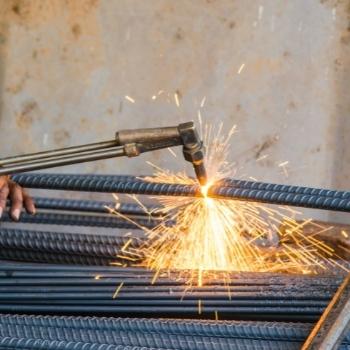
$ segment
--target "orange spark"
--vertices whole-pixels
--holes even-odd
[[[227,162],[226,157],[230,149],[230,141],[237,127],[232,128],[226,137],[222,135],[222,124],[215,134],[211,127],[206,126],[203,140],[207,146],[206,165],[209,180],[206,186],[201,187],[202,197],[158,197],[166,216],[164,220],[152,230],[143,228],[148,238],[146,243],[139,249],[139,256],[145,257],[142,265],[155,271],[154,282],[161,271],[183,277],[189,286],[194,284],[201,286],[214,279],[219,278],[229,283],[233,271],[315,273],[330,266],[337,267],[339,258],[332,249],[316,237],[304,234],[304,225],[312,225],[311,220],[297,221],[294,215],[300,213],[288,207],[264,205],[259,203],[232,200],[216,199],[208,197],[208,191],[211,186],[226,177],[232,177],[235,173],[233,165]],[[175,174],[152,165],[156,169],[155,176],[145,180],[157,182],[197,185],[197,181],[183,173]],[[315,229],[324,231],[323,227],[315,223]],[[175,225],[169,226],[165,224],[169,220],[174,221]],[[289,163],[285,162],[279,165],[284,166]]]

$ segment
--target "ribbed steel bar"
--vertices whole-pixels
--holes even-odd
[[[252,278],[244,278],[243,276],[225,284],[219,278],[215,280],[206,282],[206,286],[197,287],[193,286],[190,292],[205,292],[215,287],[215,294],[223,291],[227,291],[228,286],[237,292],[241,291],[262,290],[274,290],[271,288],[284,288],[285,292],[293,291],[294,294],[298,288],[308,288],[316,294],[320,291],[325,292],[325,288],[336,288],[339,284],[337,279],[322,279],[316,283],[312,280],[306,281],[284,277],[286,278],[279,280],[268,277],[267,275],[265,280],[261,280]],[[0,277],[9,277],[16,278],[19,284],[22,278],[26,281],[30,278],[36,278],[43,279],[53,277],[61,279],[63,281],[68,277],[74,277],[77,279],[89,279],[97,275],[101,276],[100,283],[106,283],[105,278],[117,278],[121,277],[127,279],[137,279],[137,281],[146,280],[148,281],[154,277],[154,271],[148,271],[131,273],[128,270],[132,268],[125,268],[125,272],[121,270],[112,271],[106,270],[85,271],[69,270],[45,270],[43,266],[43,271],[36,270],[32,271],[26,270],[20,271],[4,268],[0,271]],[[180,287],[187,281],[185,276],[180,277],[176,272],[172,273],[173,278],[167,278],[167,273],[159,274],[158,280],[161,284],[165,281],[172,281],[172,288]],[[176,294],[177,289],[171,291]],[[152,290],[156,287],[153,285]]]
[[[100,245],[85,243],[75,242],[57,241],[49,240],[45,241],[37,240],[27,240],[19,238],[7,236],[0,236],[0,247],[4,249],[5,248],[13,249],[15,248],[19,249],[23,249],[42,252],[47,253],[72,254],[94,256],[98,256],[106,258],[112,258],[117,256],[121,249],[120,247],[114,247],[111,245]]]
[[[183,349],[186,344],[188,349],[190,349],[190,345],[196,345],[189,339],[178,348],[176,348],[169,340],[167,348],[154,347],[150,348],[145,346],[134,346],[94,343],[90,343],[71,341],[65,341],[49,340],[25,338],[14,338],[6,337],[1,339],[0,344],[0,348],[4,346],[8,349],[58,350],[168,350]],[[251,350],[295,350],[299,349],[300,345],[299,343],[275,341],[236,339],[231,340],[232,346],[228,347],[221,344],[217,341],[213,343],[210,342],[201,344],[201,350],[224,350],[228,349]],[[160,343],[166,342],[166,339],[163,339],[159,336],[151,335],[155,342]],[[198,349],[198,345],[196,347],[192,349]]]
[[[158,333],[188,335],[204,335],[212,337],[247,338],[252,339],[277,340],[303,341],[306,337],[312,328],[312,324],[302,323],[266,322],[246,321],[222,321],[196,320],[156,319],[134,318],[121,318],[87,317],[43,316],[10,315],[0,315],[0,325],[20,325],[34,327],[70,328],[91,330],[95,332],[104,331],[114,332],[115,331],[123,331],[128,332],[133,331],[147,333]],[[350,339],[350,333],[346,340],[348,343]]]
[[[314,287],[334,285],[338,287],[342,283],[343,279],[341,276],[332,274],[309,275],[299,274],[266,273],[250,272],[232,272],[225,276],[230,278],[229,284],[226,277],[226,285],[245,285],[243,286],[253,285],[266,286],[275,285],[287,287],[293,287],[293,284],[309,285]],[[33,272],[44,271],[55,271],[64,272],[71,271],[105,273],[119,273],[128,274],[132,276],[137,275],[153,275],[155,271],[150,271],[140,267],[125,267],[111,266],[107,267],[95,266],[82,266],[60,265],[49,264],[27,263],[8,262],[0,260],[1,266],[1,270],[7,272],[12,276],[12,272],[16,271],[20,272],[25,271]],[[172,279],[174,284],[181,285],[185,281],[185,277],[182,279],[175,275],[177,279]],[[217,285],[222,281],[219,278],[208,281],[207,285]],[[159,275],[163,280],[164,276],[168,276],[166,272]],[[205,288],[204,285],[201,289]]]
[[[208,192],[208,195],[216,198],[233,199],[257,202],[275,204],[310,208],[337,211],[350,212],[350,197],[344,199],[336,197],[325,197],[317,195],[311,195],[297,194],[285,192],[252,190],[229,187],[212,186]]]
[[[135,237],[126,237],[106,235],[94,235],[70,233],[34,231],[0,228],[0,258],[9,260],[47,262],[69,264],[104,265],[108,265],[112,263],[127,264],[134,263],[140,258],[140,254],[130,256],[130,252],[144,243],[142,239]],[[128,251],[124,253],[123,248],[128,245]],[[42,272],[45,267],[41,267]]]
[[[128,275],[122,273],[110,278],[103,278],[95,280],[91,279],[91,275],[87,275],[86,278],[74,278],[60,277],[60,274],[56,279],[42,277],[38,278],[30,278],[30,275],[26,275],[25,278],[16,277],[5,279],[4,278],[0,279],[0,285],[40,285],[40,282],[53,285],[80,285],[88,283],[92,283],[95,285],[112,285],[118,282],[125,281],[125,285],[148,285],[153,276],[152,274],[132,274]],[[214,289],[220,287],[224,287],[228,288],[234,286],[255,286],[263,288],[267,288],[271,286],[275,286],[279,288],[284,289],[286,293],[290,290],[294,292],[296,287],[303,288],[313,288],[314,292],[316,292],[322,288],[333,288],[338,286],[337,280],[326,280],[319,283],[292,280],[294,279],[285,278],[279,282],[269,279],[267,275],[266,280],[248,279],[243,278],[229,283],[223,279],[207,282],[206,287]],[[175,273],[172,279],[165,276],[157,279],[150,287],[165,285],[173,287],[176,286],[182,286],[186,280],[185,277],[179,279]],[[12,276],[12,272],[8,271],[8,276]],[[104,274],[100,271],[96,273],[102,275]],[[6,273],[6,269],[2,270]],[[295,286],[291,285],[293,282]]]
[[[50,180],[53,182],[59,180],[68,179],[86,181],[101,181],[124,182],[134,182],[138,181],[143,182],[143,178],[146,176],[125,175],[105,174],[93,174],[57,173],[27,173],[25,174],[15,174],[11,176],[14,181],[18,183],[24,182],[31,183],[33,182],[33,186],[38,181],[46,181]]]
[[[268,276],[264,285],[258,281],[243,279],[225,286],[221,280],[202,287],[194,287],[184,294],[183,280],[175,280],[160,276],[156,282],[151,283],[154,275],[138,273],[132,274],[122,273],[106,273],[100,272],[82,274],[75,271],[60,273],[54,271],[50,273],[28,273],[28,271],[16,272],[3,269],[0,276],[0,293],[19,293],[24,299],[28,293],[42,293],[46,293],[49,298],[51,293],[78,293],[76,297],[92,299],[106,296],[108,298],[109,292],[118,284],[123,282],[123,288],[119,295],[121,299],[138,299],[152,298],[157,296],[161,299],[181,299],[185,300],[190,299],[207,298],[213,300],[229,300],[228,288],[235,294],[235,300],[246,300],[251,298],[257,300],[267,299],[272,300],[301,300],[328,301],[332,296],[337,288],[338,284],[331,280],[318,284],[309,283],[285,278],[283,283],[278,284],[268,283]]]
[[[124,283],[120,298],[129,297],[147,298],[153,293],[161,298],[183,297],[185,277],[172,279],[161,273],[155,283],[151,284],[153,277],[153,272],[137,268],[108,267],[104,268],[94,266],[90,268],[86,266],[77,267],[71,266],[55,266],[41,265],[37,266],[32,264],[25,264],[22,268],[17,264],[5,264],[0,271],[0,277],[9,277],[0,279],[0,292],[7,293],[20,292],[24,293],[37,292],[56,293],[85,292],[96,292],[109,293],[114,290],[115,286]],[[240,300],[249,298],[258,299],[270,298],[275,299],[312,300],[329,300],[342,280],[336,277],[289,276],[265,274],[232,274],[232,279],[229,286],[219,279],[212,281],[202,288],[194,288],[186,293],[186,298],[201,297],[215,299],[222,298],[227,299],[227,287]]]
[[[17,338],[11,337],[0,337],[0,349],[4,349],[41,350],[168,350],[170,349],[151,348],[134,346],[114,345],[103,344],[95,343],[91,343],[68,341],[47,340],[43,339]]]
[[[39,212],[34,215],[23,213],[22,212],[20,221],[23,223],[44,224],[55,225],[78,226],[104,227],[111,228],[134,229],[139,229],[146,228],[151,229],[160,224],[161,221],[153,218],[145,216],[147,215],[135,217],[129,220],[120,217],[116,215],[88,215],[76,214],[60,213],[55,211],[53,212]],[[9,214],[5,213],[2,218],[2,221],[9,222],[12,220]],[[161,222],[166,225],[172,225],[173,221]]]
[[[231,178],[224,178],[217,183],[217,185],[225,187],[232,187],[244,189],[259,190],[265,190],[277,192],[284,192],[309,195],[315,195],[325,197],[341,198],[345,199],[350,197],[350,192],[316,188],[301,186],[279,184],[259,182],[257,181],[242,180]],[[97,180],[117,182],[132,182],[137,181],[142,182],[145,177],[151,178],[152,175],[135,176],[131,175],[99,175],[69,174],[24,174],[22,175],[14,175],[13,178],[17,181],[28,181],[27,177],[30,177],[32,182],[33,180],[32,176],[39,176],[43,179],[47,176],[54,176],[61,179],[73,176],[76,179],[84,179],[88,181],[93,180]]]
[[[135,267],[129,268],[117,266],[97,266],[99,265],[91,266],[75,266],[68,264],[35,263],[35,262],[30,263],[28,262],[24,264],[21,262],[12,261],[0,260],[0,265],[2,269],[9,272],[16,271],[68,271],[91,272],[124,272],[137,273],[142,272],[144,275],[146,272],[144,268],[137,268]],[[333,276],[327,275],[327,280]]]
[[[160,333],[153,333],[120,331],[112,332],[101,330],[97,332],[92,330],[69,328],[39,327],[15,325],[3,325],[0,330],[0,336],[9,336],[19,338],[46,339],[52,341],[58,340],[63,341],[71,341],[88,343],[119,344],[126,346],[144,346],[148,348],[166,348],[180,350],[212,350],[235,349],[241,346],[249,347],[259,343],[263,345],[271,345],[272,347],[283,346],[287,349],[297,349],[298,342],[284,341],[275,340],[273,341],[266,340],[244,339],[221,337],[212,337],[204,335],[184,335]]]
[[[99,257],[95,256],[88,256],[69,254],[63,254],[48,252],[43,252],[28,250],[17,249],[7,248],[0,248],[0,255],[1,259],[4,259],[16,261],[46,263],[62,264],[85,265],[89,265],[94,266],[98,265],[103,266],[107,266],[119,261],[120,263],[126,264],[131,263],[122,259],[112,258]]]
[[[185,185],[163,184],[152,183],[143,181],[137,179],[132,181],[116,181],[113,179],[108,179],[94,175],[88,176],[71,177],[59,174],[20,174],[13,177],[14,180],[21,185],[30,188],[36,188],[60,190],[85,191],[90,192],[108,192],[115,193],[138,194],[154,195],[161,194],[167,195],[190,196],[200,194],[198,186]]]
[[[119,282],[123,282],[123,288],[118,295],[120,299],[151,299],[157,297],[161,300],[197,300],[201,298],[211,300],[228,300],[228,293],[227,288],[218,286],[205,287],[204,290],[196,288],[189,292],[184,293],[184,288],[180,285],[170,284],[166,285],[162,284],[149,286],[152,279],[148,278],[148,283],[136,284],[127,276],[100,275],[98,274],[85,276],[85,282],[80,275],[77,276],[69,274],[64,277],[52,275],[51,277],[34,275],[32,276],[25,275],[21,277],[14,276],[15,280],[14,283],[5,283],[0,286],[1,298],[7,298],[9,294],[18,295],[24,298],[28,298],[28,295],[38,296],[46,292],[48,298],[54,297],[58,299],[62,297],[71,296],[72,298],[87,299],[109,298],[111,294],[115,292],[115,284]],[[230,290],[235,296],[235,300],[283,300],[328,302],[332,297],[336,290],[336,286],[322,287],[306,286],[301,284],[287,289],[282,286],[268,286],[262,287],[258,285],[244,286],[230,286]],[[40,279],[46,279],[46,284],[40,284]],[[102,282],[92,282],[88,279],[102,280]],[[60,279],[57,284],[50,283],[59,278]],[[79,284],[75,279],[79,279]],[[73,281],[71,284],[69,280]]]
[[[80,304],[94,303],[99,304],[119,304],[121,305],[136,301],[146,305],[151,304],[168,305],[176,303],[183,306],[190,305],[197,305],[199,299],[205,300],[206,305],[212,304],[225,305],[248,305],[261,306],[264,302],[266,305],[297,306],[295,305],[303,306],[314,305],[325,306],[332,296],[328,290],[322,296],[321,292],[316,293],[311,290],[308,294],[306,291],[293,294],[288,294],[278,289],[274,290],[263,291],[255,290],[248,292],[236,291],[234,300],[229,300],[226,292],[217,293],[213,292],[193,293],[186,295],[182,292],[175,292],[170,294],[169,291],[158,292],[152,289],[148,293],[146,289],[138,291],[131,287],[125,288],[119,293],[117,300],[111,300],[111,294],[112,296],[117,288],[104,287],[100,286],[94,291],[89,290],[88,286],[77,288],[71,291],[69,286],[58,290],[51,289],[46,287],[46,290],[36,291],[31,286],[25,291],[8,287],[5,292],[1,287],[0,294],[0,301],[27,302],[31,300],[41,303],[46,303],[50,300],[61,301],[71,301]]]
[[[302,186],[289,185],[269,183],[260,182],[254,181],[242,180],[227,178],[219,181],[218,185],[225,187],[232,187],[244,189],[264,191],[268,191],[290,193],[305,195],[312,195],[316,196],[336,198],[347,199],[350,197],[350,191],[341,191],[308,187]]]
[[[142,206],[138,204],[130,203],[119,203],[107,201],[80,200],[70,199],[56,198],[34,197],[33,199],[37,208],[42,209],[54,209],[58,210],[86,212],[101,213],[106,213],[110,212],[106,208],[106,207],[114,209],[118,212],[127,215],[143,215],[150,214],[153,216],[159,216],[164,215],[162,208],[158,205],[149,205]]]
[[[223,281],[214,281],[203,290],[199,289],[185,292],[178,287],[183,287],[183,280],[176,280],[160,275],[156,282],[152,285],[152,275],[147,272],[144,276],[140,269],[126,268],[125,274],[121,268],[115,275],[104,276],[101,270],[96,276],[89,274],[84,278],[77,274],[75,269],[73,274],[67,274],[67,270],[57,271],[49,277],[40,274],[37,268],[23,270],[24,276],[15,275],[22,272],[19,268],[7,270],[5,265],[0,271],[4,273],[0,277],[0,312],[46,313],[50,314],[123,315],[162,317],[166,316],[179,317],[205,317],[214,318],[217,313],[222,318],[236,318],[261,320],[278,319],[291,321],[299,318],[305,320],[315,320],[324,309],[339,283],[339,278],[324,278],[319,280],[315,277],[301,277],[269,275],[265,275],[265,279],[245,278],[243,273],[242,279],[236,278],[230,287],[231,294],[235,296],[230,298],[223,291],[223,287],[229,288]],[[235,284],[247,289],[235,289]],[[40,291],[31,290],[38,287],[45,288]],[[76,290],[65,290],[66,286]],[[93,292],[89,287],[96,288]],[[200,307],[197,300],[201,300]],[[59,292],[55,288],[61,288]]]
[[[277,320],[290,321],[303,320],[316,321],[324,311],[324,307],[313,306],[277,307],[232,306],[223,307],[217,306],[202,306],[200,310],[197,306],[159,306],[155,305],[149,306],[139,306],[127,305],[123,306],[105,305],[61,305],[63,304],[56,305],[28,304],[4,303],[0,305],[0,312],[5,313],[49,314],[64,315],[107,315],[114,316],[155,317],[161,317],[211,318],[215,318],[217,314],[224,319]]]
[[[39,305],[49,304],[52,305],[94,305],[98,306],[103,305],[120,306],[129,305],[133,306],[136,304],[142,306],[171,306],[188,307],[193,306],[198,307],[198,301],[200,298],[205,306],[232,307],[250,306],[255,307],[317,307],[323,307],[327,306],[327,301],[323,300],[318,300],[314,297],[305,295],[294,298],[289,295],[289,298],[281,293],[267,293],[263,294],[255,293],[245,294],[242,298],[242,292],[235,298],[230,301],[226,295],[216,296],[209,293],[201,295],[192,295],[181,299],[181,295],[176,295],[169,297],[169,295],[161,295],[153,293],[118,293],[118,298],[112,299],[113,293],[91,293],[87,292],[55,293],[19,293],[21,292],[6,293],[0,292],[0,302],[6,303],[23,304],[31,303]]]
[[[8,228],[0,228],[0,237],[5,237],[9,239],[20,239],[24,241],[39,241],[37,240],[45,241],[49,240],[60,241],[77,242],[93,244],[97,244],[119,246],[123,246],[126,242],[130,241],[131,246],[136,245],[137,241],[138,242],[142,243],[140,238],[134,237],[125,237],[125,235],[109,235],[89,234],[79,233],[57,232],[48,231],[28,230]],[[36,266],[40,269],[42,267]]]
[[[84,177],[72,179],[61,175],[36,174],[32,175],[20,175],[16,176],[16,180],[22,185],[27,187],[79,191],[104,192],[113,192],[152,195],[181,196],[201,196],[198,186],[158,183],[153,183],[143,182],[139,180],[133,181],[118,182],[109,180]],[[337,192],[337,197],[323,196],[319,195],[263,190],[239,188],[214,185],[210,189],[208,193],[211,196],[216,198],[241,200],[284,205],[350,212],[350,194],[347,192]]]
[[[82,234],[77,234],[75,239],[75,234],[62,234],[62,237],[59,237],[60,233],[46,232],[7,229],[0,229],[0,247],[14,249],[26,249],[35,251],[59,253],[69,253],[83,255],[99,255],[105,257],[115,257],[117,253],[118,253],[128,241],[130,247],[138,247],[143,242],[128,237],[124,238],[120,237],[116,238],[110,236],[86,235],[86,237]]]

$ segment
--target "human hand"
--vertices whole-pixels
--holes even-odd
[[[0,219],[6,207],[6,202],[8,198],[11,202],[10,213],[12,219],[16,221],[19,220],[22,208],[24,207],[29,214],[35,214],[35,206],[33,201],[23,188],[10,179],[10,177],[6,176],[0,176]]]

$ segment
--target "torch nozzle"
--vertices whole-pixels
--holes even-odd
[[[203,143],[198,134],[193,122],[189,122],[178,125],[178,130],[182,141],[184,158],[188,161],[192,163],[197,178],[201,186],[204,186],[207,182],[207,175],[206,170],[204,164],[204,158],[205,152]]]
[[[207,176],[205,167],[203,161],[201,161],[201,162],[197,164],[193,164],[194,170],[197,178],[201,186],[205,186],[207,183]]]

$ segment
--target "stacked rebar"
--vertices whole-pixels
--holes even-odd
[[[299,349],[313,326],[309,323],[318,319],[341,283],[343,277],[331,275],[289,275],[265,273],[231,273],[229,282],[218,277],[201,287],[186,286],[186,271],[161,272],[155,279],[153,272],[141,267],[131,267],[141,263],[143,258],[139,248],[146,244],[142,234],[120,235],[92,235],[6,228],[0,226],[0,280],[0,349],[148,350],[247,349]],[[108,202],[50,198],[36,198],[36,205],[40,210],[36,216],[22,215],[22,223],[35,224],[136,229],[151,229],[159,224],[167,215],[155,204],[145,207],[140,205]],[[198,186],[154,183],[135,176],[90,175],[23,174],[14,176],[14,180],[26,187],[45,189],[154,195],[201,196]],[[293,186],[287,186],[229,179],[225,179],[211,187],[209,193],[212,197],[344,211],[350,211],[350,193]],[[343,342],[342,349],[350,348],[350,334]],[[110,216],[106,207],[115,209],[122,215]],[[27,263],[11,262],[7,260],[19,260]]]
[[[312,324],[263,322],[236,322],[188,320],[115,318],[36,316],[1,315],[0,320],[0,345],[20,345],[29,344],[31,349],[35,343],[38,349],[45,344],[46,348],[54,349],[140,349],[140,347],[145,350],[150,348],[165,349],[193,350],[226,349],[299,349],[311,328]],[[349,343],[349,336],[343,342],[344,349]]]
[[[0,228],[0,259],[34,262],[92,265],[108,265],[112,264],[127,265],[139,261],[141,257],[138,248],[145,243],[143,239],[135,236],[111,235],[88,234],[53,232],[26,230]]]
[[[51,349],[114,349],[119,346],[117,349],[148,349],[152,348],[185,350],[228,349],[299,349],[311,328],[312,324],[263,322],[211,321],[190,320],[111,318],[81,317],[34,316],[2,315],[0,319],[0,335],[2,339],[0,345],[4,344],[9,345],[12,338],[12,345],[22,345],[26,343],[32,345],[36,342],[37,346],[45,344]],[[344,349],[349,343],[349,336],[343,342]]]
[[[246,273],[232,274],[230,283],[225,285],[225,281],[215,280],[203,287],[195,287],[185,292],[185,276],[162,274],[153,282],[154,273],[141,268],[56,265],[4,263],[0,269],[0,312],[40,314],[87,315],[106,315],[136,317],[154,317],[244,319],[256,320],[315,321],[321,314],[341,282],[341,278],[333,276],[308,276]]]

